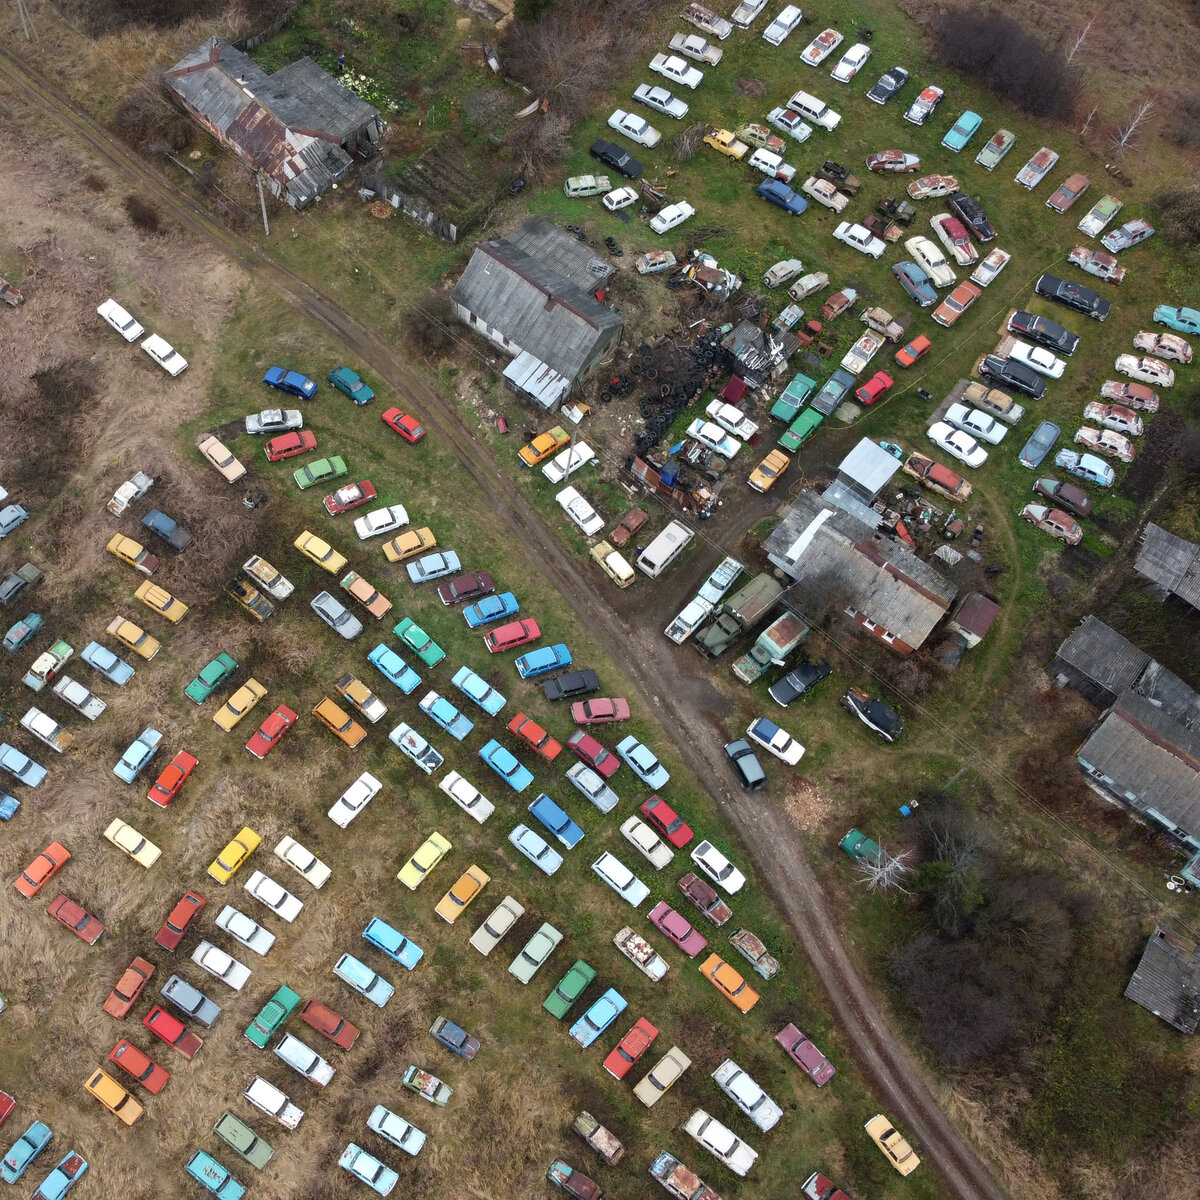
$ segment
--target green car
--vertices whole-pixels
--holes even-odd
[[[201,704],[212,695],[237,668],[237,663],[231,656],[222,652],[205,666],[202,670],[185,688],[185,695],[195,703]]]
[[[374,398],[373,390],[353,371],[349,367],[339,366],[330,371],[327,376],[329,382],[337,389],[349,397],[359,406],[366,405]]]
[[[213,1132],[230,1146],[235,1152],[257,1169],[263,1169],[274,1155],[274,1149],[258,1136],[255,1131],[227,1109],[213,1126]]]
[[[253,1020],[251,1024],[245,1031],[245,1037],[259,1048],[265,1048],[268,1041],[301,1002],[301,997],[286,985],[281,986]]]
[[[562,1019],[587,986],[596,978],[596,971],[583,960],[576,960],[567,973],[544,1001],[543,1008],[557,1019]]]
[[[428,666],[433,667],[446,657],[445,651],[439,646],[410,618],[406,618],[394,626],[393,631],[400,641]]]
[[[298,488],[304,490],[318,483],[338,478],[347,474],[347,467],[341,456],[334,456],[315,461],[294,471],[293,478]]]

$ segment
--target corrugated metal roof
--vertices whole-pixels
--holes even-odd
[[[1200,732],[1200,694],[1187,683],[1156,661],[1152,661],[1137,682],[1133,690],[1150,701],[1159,705],[1176,721],[1193,732]]]
[[[877,530],[882,518],[881,514],[877,513],[855,492],[843,481],[835,479],[822,494],[822,499],[862,521],[872,531]]]
[[[310,58],[305,56],[284,67],[270,78],[283,102],[304,106],[303,110],[318,117],[318,125],[309,126],[298,109],[295,121],[288,122],[293,126],[332,135],[340,144],[379,116],[379,110],[352,92]]]
[[[901,467],[900,462],[876,443],[864,437],[840,463],[837,470],[848,482],[867,493],[873,500]]]
[[[1152,523],[1148,523],[1142,533],[1140,550],[1135,563],[1135,571],[1183,599],[1193,607],[1200,608],[1200,546],[1179,537]]]
[[[1113,695],[1117,695],[1135,684],[1152,660],[1149,655],[1135,646],[1123,636],[1090,613],[1075,631],[1059,646],[1055,657],[1102,686]]]
[[[545,265],[586,293],[594,293],[607,282],[615,270],[611,263],[598,257],[589,247],[544,217],[532,215],[506,237],[506,241]]]
[[[554,411],[559,405],[571,386],[572,382],[527,351],[523,352],[513,359],[503,373],[503,377],[535,403],[547,411]]]
[[[964,598],[955,617],[955,623],[969,633],[981,638],[989,631],[1000,611],[999,604],[978,592],[971,592]]]
[[[1194,1033],[1200,1021],[1200,957],[1196,943],[1165,926],[1159,926],[1147,942],[1142,957],[1127,986],[1125,996],[1184,1033]]]

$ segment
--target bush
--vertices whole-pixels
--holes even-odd
[[[131,224],[140,231],[152,235],[159,235],[164,232],[161,219],[158,210],[135,194],[130,194],[125,197],[122,206]]]
[[[1152,197],[1157,213],[1159,231],[1177,248],[1194,253],[1200,250],[1200,185],[1188,183],[1165,188]]]
[[[1176,144],[1186,148],[1200,147],[1200,93],[1183,97],[1175,97],[1167,127],[1167,135]]]

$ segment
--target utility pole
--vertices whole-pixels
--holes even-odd
[[[269,226],[262,180],[262,174],[261,171],[255,174],[265,234],[269,237]]]

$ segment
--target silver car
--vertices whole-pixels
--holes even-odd
[[[247,434],[256,435],[274,434],[302,429],[303,425],[303,417],[299,410],[270,409],[247,415],[245,419],[245,429]]]
[[[363,625],[350,611],[328,592],[322,591],[310,602],[310,606],[320,619],[328,625],[344,639],[352,640],[363,632]]]
[[[171,975],[162,988],[160,993],[171,1005],[206,1028],[211,1027],[221,1012],[221,1007],[178,975]]]
[[[673,96],[669,90],[664,87],[641,83],[634,91],[634,99],[674,119],[683,119],[690,109],[687,103]]]
[[[608,786],[598,772],[584,763],[580,762],[571,767],[566,774],[567,779],[590,801],[603,813],[611,811],[619,801],[617,794]]]

